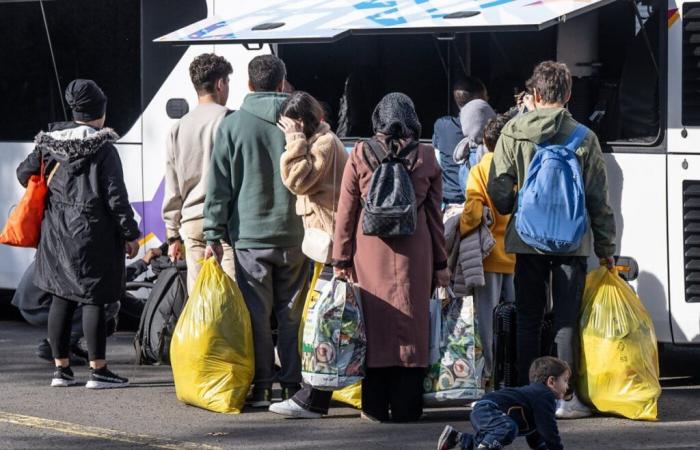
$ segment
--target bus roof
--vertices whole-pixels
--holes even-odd
[[[214,15],[156,39],[157,42],[197,44],[226,43],[266,43],[333,42],[349,35],[403,33],[445,33],[479,31],[534,31],[543,29],[614,1],[610,0],[302,0],[291,2],[287,0],[258,0],[254,2],[217,2]]]

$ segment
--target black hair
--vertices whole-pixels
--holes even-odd
[[[526,83],[527,90],[536,90],[537,94],[541,97],[542,102],[548,104],[556,103],[565,104],[570,96],[572,87],[572,79],[571,74],[566,64],[553,61],[545,61],[538,64],[535,68],[531,77]]]
[[[481,98],[485,99],[486,95],[486,88],[483,82],[475,77],[469,76],[467,77],[458,79],[453,85],[452,91],[454,99],[459,108],[461,108],[470,101],[476,98]]]
[[[571,370],[568,364],[563,360],[550,356],[543,356],[545,357],[540,357],[534,360],[531,365],[529,371],[529,379],[530,383],[546,383],[550,376],[557,378],[567,373],[571,373]]]
[[[489,152],[493,152],[501,133],[502,128],[508,123],[512,117],[504,113],[490,119],[485,125],[483,135],[483,142]]]
[[[223,57],[212,53],[206,53],[198,56],[191,63],[189,69],[190,77],[195,89],[199,95],[213,94],[215,91],[215,85],[217,80],[228,77],[233,71],[231,64]]]
[[[286,67],[283,61],[275,55],[268,54],[257,56],[251,60],[248,66],[248,71],[249,81],[254,92],[269,92],[276,91],[286,76]]]
[[[325,115],[324,110],[320,103],[312,96],[306,92],[302,91],[295,91],[282,103],[280,115],[296,120],[301,120],[303,123],[303,131],[307,139],[313,136]]]

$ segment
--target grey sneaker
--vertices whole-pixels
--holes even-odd
[[[66,387],[78,384],[76,383],[72,369],[69,367],[56,366],[51,383],[51,387]]]
[[[106,389],[127,387],[129,383],[128,379],[120,376],[108,370],[107,365],[99,369],[90,368],[90,375],[86,384],[85,387],[89,389]]]
[[[437,450],[447,450],[456,448],[461,442],[462,434],[449,425],[446,425],[444,429],[439,438],[437,446]]]

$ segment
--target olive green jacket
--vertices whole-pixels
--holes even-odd
[[[487,190],[497,210],[502,214],[513,214],[507,226],[505,237],[506,252],[518,254],[540,254],[541,252],[524,243],[515,229],[516,205],[517,193],[524,183],[529,165],[536,152],[536,144],[547,141],[553,143],[565,143],[578,124],[565,108],[547,108],[533,111],[518,116],[506,124],[502,131],[495,150]],[[591,248],[591,233],[593,238],[595,255],[602,258],[614,255],[616,230],[613,212],[608,202],[608,187],[605,163],[597,136],[593,132],[589,132],[581,143],[576,152],[583,174],[586,202],[590,226],[579,248],[568,255],[573,256],[589,256]]]

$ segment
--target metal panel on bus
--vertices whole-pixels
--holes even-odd
[[[692,62],[697,64],[697,59],[691,55],[696,51],[700,52],[700,44],[691,42],[687,32],[685,41],[683,30],[691,24],[691,20],[683,20],[684,10],[687,16],[689,7],[694,6],[700,8],[700,2],[678,1],[670,0],[668,8],[667,20],[668,32],[668,62],[667,66],[668,76],[667,88],[668,98],[667,139],[669,152],[676,153],[700,153],[700,126],[684,124],[683,115],[684,100],[688,103],[691,99],[687,91],[684,99],[684,71],[687,77],[693,74],[696,78],[700,77],[700,67],[683,67]],[[700,33],[692,33],[696,36],[692,40],[700,39]],[[700,25],[700,20],[696,19],[694,25]],[[690,59],[684,57],[684,52],[691,52],[686,54]],[[686,83],[685,89],[691,86]],[[695,106],[700,110],[700,104]],[[695,90],[695,97],[699,91]]]
[[[666,185],[664,168],[666,156],[662,154],[624,153],[605,154],[609,189],[608,193],[609,203],[615,215],[617,254],[634,258],[638,262],[639,270],[637,280],[631,282],[652,318],[659,342],[673,342],[669,324],[668,263],[667,257]],[[589,261],[589,268],[597,267],[598,261],[592,257]],[[653,183],[647,174],[655,174]]]
[[[530,0],[364,0],[304,0],[292,2],[284,0],[261,0],[245,6],[238,2],[217,3],[216,15],[190,25],[157,39],[158,42],[219,42],[242,43],[275,42],[331,42],[350,34],[368,34],[432,32],[532,30],[542,29],[606,4],[613,0],[544,1]]]
[[[700,343],[700,155],[668,155],[668,227],[670,294],[671,325],[673,333],[673,341],[677,344]],[[653,245],[655,239],[650,241]]]

